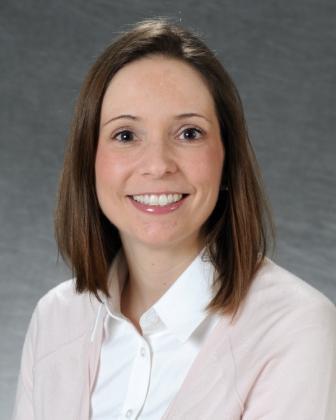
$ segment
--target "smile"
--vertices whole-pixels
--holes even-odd
[[[165,206],[169,204],[175,203],[181,200],[184,196],[184,194],[178,193],[175,193],[171,194],[154,194],[134,195],[130,196],[132,199],[139,203],[151,206],[161,206],[161,207]]]
[[[133,206],[138,210],[144,213],[152,215],[164,215],[169,213],[174,212],[180,208],[185,202],[189,194],[175,193],[162,193],[160,194],[143,194],[129,195],[128,197]]]

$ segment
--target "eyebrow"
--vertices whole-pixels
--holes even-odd
[[[113,121],[120,119],[125,119],[138,120],[141,118],[128,114],[121,114],[121,115],[114,117],[105,122],[103,125],[104,126],[108,124]]]
[[[102,125],[105,126],[111,122],[120,119],[128,119],[138,121],[136,120],[141,120],[141,118],[130,114],[122,114],[115,117],[111,118]],[[178,120],[185,118],[192,117],[199,117],[204,119],[210,123],[212,122],[209,119],[202,115],[197,113],[184,113],[182,114],[176,115],[174,118]]]
[[[208,118],[201,114],[195,113],[184,113],[176,116],[175,119],[181,119],[191,117],[199,117],[204,119],[210,123],[212,122],[208,119]]]

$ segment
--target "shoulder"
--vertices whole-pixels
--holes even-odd
[[[82,336],[90,330],[94,321],[99,303],[94,295],[87,293],[76,293],[74,278],[61,283],[47,292],[38,302],[33,313],[32,320],[36,334],[36,349],[39,354],[37,357],[41,356],[56,349],[57,348]]]
[[[251,287],[251,299],[259,297],[265,298],[271,302],[275,301],[280,303],[288,309],[303,308],[307,305],[309,306],[319,306],[328,308],[332,311],[335,311],[335,305],[321,292],[306,282],[287,270],[281,267],[266,257],[263,265],[256,275]]]
[[[37,307],[40,316],[47,316],[49,321],[52,321],[55,316],[58,319],[66,318],[71,314],[71,319],[79,317],[85,319],[90,316],[97,303],[96,297],[86,292],[80,294],[76,292],[74,278],[61,283],[47,292],[38,302]]]
[[[336,307],[326,296],[303,280],[283,268],[279,266],[269,259],[265,259],[265,262],[256,275],[253,281],[245,301],[242,305],[240,312],[237,319],[237,324],[243,329],[250,329],[257,330],[264,334],[270,333],[267,335],[295,333],[302,330],[312,328],[320,328],[329,330],[336,337]]]
[[[318,413],[334,412],[335,394],[331,386],[335,381],[336,375],[336,307],[327,297],[304,281],[271,261],[266,259],[253,281],[246,298],[240,308],[235,320],[227,326],[223,324],[220,337],[222,343],[217,353],[223,366],[222,371],[227,375],[231,368],[235,388],[244,407],[244,413],[254,418],[261,418],[266,410],[271,418],[285,418],[287,413],[292,413],[291,418],[319,418]],[[300,400],[300,394],[304,388],[306,398]]]

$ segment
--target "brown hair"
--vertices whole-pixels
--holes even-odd
[[[109,46],[97,60],[88,74],[83,86],[77,103],[60,183],[55,222],[56,238],[60,253],[72,269],[76,279],[76,289],[78,293],[88,291],[94,293],[98,299],[98,289],[108,295],[107,274],[113,260],[121,246],[119,233],[100,210],[95,189],[95,159],[98,139],[101,107],[104,94],[113,76],[126,64],[149,55],[158,54],[178,59],[188,63],[201,74],[213,97],[220,126],[225,152],[222,186],[215,209],[202,228],[210,258],[218,273],[216,284],[220,288],[208,306],[209,311],[235,314],[246,295],[255,274],[261,265],[267,251],[268,239],[273,238],[273,224],[261,184],[261,179],[253,150],[248,137],[241,100],[233,82],[217,58],[199,38],[190,32],[163,19],[153,19],[139,23]]]

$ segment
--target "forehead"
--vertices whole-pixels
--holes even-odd
[[[189,64],[181,60],[157,55],[139,59],[128,64],[118,71],[111,81],[106,91],[103,102],[102,113],[108,110],[124,111],[123,106],[140,107],[144,112],[147,109],[170,107],[182,108],[191,107],[193,111],[203,111],[214,112],[214,104],[212,96],[201,74]]]

